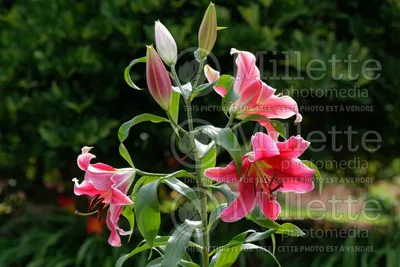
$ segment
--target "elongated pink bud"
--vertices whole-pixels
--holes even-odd
[[[164,110],[168,110],[170,105],[172,92],[172,86],[170,78],[166,69],[161,59],[151,44],[150,46],[147,46],[146,63],[146,75],[147,85],[149,89],[151,94],[156,101]]]
[[[177,60],[177,46],[173,37],[166,27],[159,21],[155,21],[155,35],[156,47],[159,54],[162,59],[168,66],[175,65]]]

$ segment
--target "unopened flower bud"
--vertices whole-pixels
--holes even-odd
[[[204,58],[208,56],[212,49],[216,41],[217,35],[217,20],[215,6],[213,3],[210,3],[206,11],[199,29],[198,38],[199,46],[198,55],[200,58]]]
[[[159,21],[155,21],[155,39],[157,51],[162,59],[168,66],[175,65],[177,60],[177,47],[175,41],[173,37],[166,27]]]
[[[147,46],[146,63],[146,75],[147,85],[151,94],[156,101],[164,110],[168,110],[171,102],[172,88],[171,80],[167,71],[161,59],[151,44],[150,46]]]

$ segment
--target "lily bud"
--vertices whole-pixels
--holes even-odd
[[[215,6],[213,3],[210,3],[206,11],[199,29],[198,38],[199,45],[198,56],[201,58],[205,58],[211,51],[216,41],[217,35],[217,20]]]
[[[171,102],[172,88],[172,84],[168,73],[161,59],[151,44],[150,46],[147,46],[146,63],[146,77],[147,85],[151,94],[156,101],[164,110],[168,110]]]
[[[166,27],[159,21],[155,21],[155,37],[156,47],[159,54],[162,59],[168,66],[175,65],[177,60],[177,46],[173,37]]]

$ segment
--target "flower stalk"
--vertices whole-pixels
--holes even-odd
[[[205,194],[203,190],[197,194],[200,200],[200,213],[202,224],[201,230],[202,242],[202,259],[203,267],[209,267],[209,242],[208,219],[207,213],[208,207],[207,198],[207,194]],[[186,105],[188,125],[189,129],[188,135],[189,137],[191,147],[193,147],[193,153],[195,164],[196,173],[195,176],[197,184],[200,189],[204,189],[203,176],[201,165],[201,161],[198,149],[197,149],[193,132],[194,131],[193,126],[192,108],[190,102],[188,98],[184,96],[185,105]],[[201,72],[203,68],[204,60],[205,59],[201,59],[199,69],[196,78],[194,82],[194,88],[198,84],[200,77]],[[183,91],[182,87],[180,83],[179,79],[174,67],[172,67],[171,70],[173,76],[180,90]]]

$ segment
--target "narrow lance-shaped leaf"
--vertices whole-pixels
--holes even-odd
[[[194,190],[184,183],[175,178],[170,178],[167,180],[165,180],[165,183],[172,189],[187,197],[192,204],[198,209],[196,210],[200,210],[200,202],[198,198],[198,196]]]
[[[261,211],[259,207],[258,205],[251,213],[245,217],[251,220],[260,226],[271,229],[278,229],[282,226],[281,225],[275,222],[270,220],[266,217],[264,215]]]
[[[227,204],[225,203],[218,206],[210,213],[209,220],[208,228],[211,229],[213,228],[216,223],[219,219],[222,212],[227,206]]]
[[[208,149],[202,154],[200,158],[202,172],[204,175],[204,173],[206,169],[215,167],[216,165],[217,150],[216,147],[215,142],[213,142],[209,144],[210,148],[206,148]],[[206,185],[210,185],[212,184],[212,180],[208,178],[203,175],[204,182]]]
[[[280,228],[275,232],[278,234],[282,234],[290,236],[299,237],[304,236],[305,234],[300,228],[293,224],[289,223],[283,223]]]
[[[172,92],[171,103],[171,104],[168,111],[172,119],[177,125],[178,123],[179,110],[180,98],[180,93],[176,92]],[[173,126],[175,132],[178,136],[179,138],[179,130],[175,127]]]
[[[150,121],[154,123],[167,122],[169,122],[169,120],[165,118],[151,114],[147,113],[146,113],[139,115],[121,125],[118,131],[118,137],[120,142],[123,142],[128,137],[129,133],[131,127],[142,122]]]
[[[227,116],[227,113],[231,104],[236,101],[239,97],[239,95],[233,90],[235,79],[233,76],[227,75],[221,75],[217,82],[216,87],[220,86],[226,89],[227,91],[226,95],[222,98],[222,103],[221,101],[223,113],[224,112]]]
[[[263,240],[269,237],[274,234],[277,230],[273,229],[271,229],[264,232],[259,232],[253,233],[249,236],[246,238],[245,242],[254,242]]]
[[[153,247],[158,247],[167,245],[168,241],[170,237],[168,236],[163,236],[161,237],[159,236],[154,239],[153,246],[151,246],[147,243],[142,242],[134,249],[129,253],[121,256],[116,263],[115,267],[122,267],[123,263],[130,258],[141,252],[145,251],[152,248]],[[197,249],[201,251],[202,247],[192,242],[189,242],[189,246]]]
[[[119,152],[122,157],[129,163],[131,167],[135,168],[132,160],[130,155],[128,151],[123,143],[120,143],[119,148]]]
[[[190,102],[198,95],[202,93],[207,91],[208,90],[212,90],[213,86],[218,82],[216,81],[217,82],[207,83],[200,85],[196,88],[195,88],[190,92],[189,99]]]
[[[210,125],[208,126],[203,126],[198,128],[201,132],[205,134],[209,137],[218,145],[224,148],[232,157],[235,163],[237,170],[238,174],[242,173],[241,172],[242,156],[241,148],[239,143],[236,137],[233,133],[229,128],[218,128]]]
[[[306,165],[308,167],[314,170],[315,172],[314,174],[318,181],[319,185],[319,193],[321,194],[324,181],[324,179],[321,174],[318,168],[313,162],[306,160],[302,160],[302,163]]]
[[[146,63],[146,57],[142,57],[131,61],[129,65],[125,68],[124,75],[125,80],[129,86],[133,88],[138,90],[142,90],[142,89],[135,85],[132,80],[130,76],[130,70],[135,64],[140,63]]]
[[[222,193],[226,199],[229,205],[237,196],[231,189],[227,184],[223,183],[222,184],[216,185],[211,185],[210,188],[214,190],[216,190]]]
[[[228,244],[213,251],[209,254],[212,254],[218,251],[212,260],[213,262],[213,267],[219,267],[232,266],[233,264],[237,259],[240,253],[241,249],[246,237],[249,232],[254,232],[254,230],[249,230],[247,231],[242,233],[234,237]]]
[[[258,251],[262,251],[268,253],[275,261],[279,267],[281,266],[279,262],[276,258],[273,253],[272,253],[268,250],[262,247],[249,243],[242,244],[241,251],[249,251],[253,250]]]
[[[196,224],[192,223],[185,222],[176,228],[173,234],[169,239],[165,250],[165,254],[162,262],[161,267],[176,267],[182,259],[185,253],[189,243],[191,237],[195,228]],[[197,226],[201,226],[201,222],[197,222]]]
[[[135,198],[135,211],[139,230],[150,246],[153,246],[153,241],[156,237],[158,233],[160,226],[161,222],[159,206],[157,194],[157,188],[159,184],[159,180],[156,180],[140,188]]]
[[[128,243],[130,240],[134,229],[135,223],[135,218],[133,210],[132,211],[133,207],[132,205],[125,205],[123,209],[122,214],[128,221],[130,225],[130,230],[131,232],[129,236]]]

